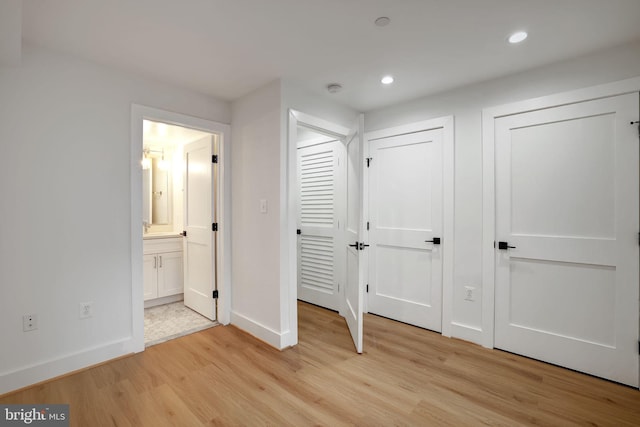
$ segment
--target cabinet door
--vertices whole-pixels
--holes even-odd
[[[158,297],[157,276],[157,255],[153,254],[144,255],[143,260],[143,279],[144,301]]]
[[[161,297],[178,294],[183,292],[183,267],[182,252],[166,252],[158,254],[158,297]]]

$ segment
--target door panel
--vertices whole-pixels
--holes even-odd
[[[440,332],[442,325],[442,257],[441,246],[427,241],[442,236],[443,226],[442,208],[443,200],[443,129],[435,129],[405,135],[389,137],[370,141],[369,152],[372,158],[369,170],[370,188],[369,194],[370,218],[369,238],[371,243],[368,306],[369,312]]]
[[[431,297],[430,286],[425,286],[425,278],[431,277],[432,261],[429,251],[418,249],[413,249],[394,246],[377,245],[376,254],[384,262],[377,262],[375,271],[376,295],[381,297],[394,299],[401,303],[413,303],[426,306],[431,306]],[[398,282],[402,282],[402,286],[397,286]]]
[[[559,122],[536,125],[528,125],[511,130],[512,232],[518,234],[557,236],[615,238],[615,198],[615,139],[610,137],[614,132],[615,114],[610,113],[597,116],[571,119]],[[549,209],[539,209],[544,205]]]
[[[358,248],[358,242],[363,242],[364,230],[362,218],[363,204],[363,135],[364,120],[361,114],[354,129],[346,139],[347,159],[346,181],[347,193],[347,220],[345,236],[347,242],[346,253],[346,260],[347,280],[344,293],[341,312],[345,316],[357,353],[363,353],[363,310],[364,266],[362,251]]]
[[[608,346],[615,345],[614,333],[614,317],[610,315],[615,309],[615,268],[607,266],[511,258],[510,274],[511,282],[510,324],[525,329],[532,329],[545,333]],[[578,296],[581,304],[574,304]]]
[[[185,229],[187,233],[184,246],[184,302],[186,306],[212,320],[216,319],[215,301],[212,297],[212,293],[215,288],[214,261],[215,256],[214,233],[211,228],[214,221],[214,209],[213,178],[214,170],[212,161],[213,145],[210,137],[185,145],[185,216]]]
[[[629,121],[638,118],[638,94],[632,94],[573,104],[500,118],[496,122],[496,240],[508,242],[513,248],[496,251],[496,289],[495,346],[510,351],[634,386],[638,385],[638,234],[639,227],[638,140],[637,130],[629,126]]]
[[[339,182],[339,150],[341,142],[337,140],[314,145],[298,148],[298,172],[299,196],[298,227],[301,231],[298,241],[298,299],[336,311],[339,310],[338,268],[340,261],[339,256],[341,252],[336,245],[340,242],[339,233],[339,200],[341,189]]]

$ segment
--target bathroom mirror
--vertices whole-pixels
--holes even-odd
[[[145,233],[153,226],[167,226],[171,225],[171,202],[172,198],[171,189],[171,168],[170,153],[162,149],[157,150],[152,147],[145,147],[144,152],[144,158],[142,162],[143,172],[143,221],[145,224]],[[163,231],[159,229],[156,231]]]

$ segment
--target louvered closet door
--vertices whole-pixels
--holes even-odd
[[[298,299],[333,310],[339,310],[339,252],[341,248],[338,231],[340,226],[339,217],[340,205],[338,200],[340,175],[339,168],[340,142],[334,141],[298,148],[298,171],[299,195],[298,228],[302,231],[298,238]]]

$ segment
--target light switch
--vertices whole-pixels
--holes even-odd
[[[267,213],[268,208],[267,205],[267,200],[265,199],[261,199],[260,202],[260,213]]]

